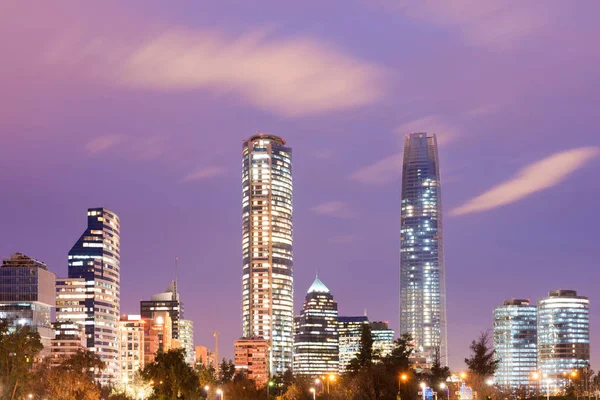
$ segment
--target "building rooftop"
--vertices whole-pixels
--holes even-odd
[[[316,277],[315,280],[309,288],[307,293],[311,293],[315,292],[322,293],[330,293],[329,289],[320,281],[318,277]]]

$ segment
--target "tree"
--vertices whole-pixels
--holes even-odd
[[[435,388],[439,387],[441,383],[445,383],[447,379],[450,375],[450,369],[446,366],[442,366],[441,361],[441,357],[440,350],[439,346],[434,349],[433,359],[433,363],[431,369],[431,386]]]
[[[303,397],[303,392],[300,387],[296,384],[295,383],[290,385],[282,396],[283,400],[301,400]]]
[[[153,383],[154,387],[154,395],[159,399],[174,400],[179,398],[192,399],[199,397],[200,389],[198,376],[192,367],[187,364],[185,360],[185,350],[180,348],[178,349],[172,349],[166,352],[160,351],[157,354],[154,361],[146,365],[142,371],[141,375],[147,381]]]
[[[30,373],[31,368],[35,359],[43,348],[41,343],[39,334],[35,332],[28,326],[20,326],[22,325],[11,326],[12,321],[6,319],[0,321],[0,398],[5,399],[25,398],[27,387],[32,377]]]
[[[220,368],[220,382],[223,384],[227,383],[232,381],[235,375],[235,367],[232,361],[231,360],[227,361],[224,357],[223,359]]]
[[[491,349],[490,340],[490,335],[489,330],[485,332],[482,332],[477,340],[473,340],[470,347],[472,354],[470,358],[465,358],[465,362],[471,373],[483,377],[488,377],[493,375],[498,365],[499,361],[494,359],[495,351]]]
[[[364,368],[368,367],[372,364],[374,356],[373,351],[373,340],[370,325],[368,324],[363,324],[361,332],[361,343],[360,350],[358,354],[350,363],[349,367],[350,371],[355,373]]]

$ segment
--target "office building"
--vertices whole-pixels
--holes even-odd
[[[308,290],[302,310],[297,322],[294,346],[294,374],[316,377],[324,375],[337,374],[339,369],[338,314],[337,304],[329,290],[317,277]]]
[[[415,358],[424,358],[430,366],[435,354],[439,352],[442,364],[447,365],[446,309],[445,292],[445,276],[441,192],[441,181],[436,134],[411,133],[405,137],[402,177],[401,210],[401,230],[400,249],[401,253],[400,274],[400,334],[409,333],[415,341]]]
[[[179,327],[180,319],[183,319],[184,307],[183,303],[180,300],[176,281],[172,281],[168,288],[164,292],[151,296],[151,300],[142,300],[140,303],[140,312],[142,317],[148,319],[153,320],[157,312],[162,312],[167,311],[170,315],[170,320],[172,324],[171,328],[173,339],[179,339]]]
[[[530,304],[529,300],[520,299],[505,300],[503,306],[495,307],[494,314],[494,325],[493,336],[495,357],[498,362],[494,380],[499,387],[508,392],[521,392],[530,396],[534,394],[535,383],[532,378],[537,370],[537,307]]]
[[[67,321],[65,322],[56,322],[52,324],[55,333],[55,337],[51,341],[50,351],[51,355],[50,365],[53,367],[57,367],[64,361],[77,353],[87,348],[87,339],[85,334],[85,330],[82,325],[71,321]]]
[[[195,353],[196,361],[195,359],[196,364],[201,364],[208,368],[216,368],[217,364],[215,353],[210,350],[205,346],[195,346]]]
[[[59,292],[71,284],[84,289],[84,294],[70,304],[57,306],[57,318],[61,316],[61,323],[69,320],[83,322],[87,341],[87,348],[96,353],[106,366],[104,370],[98,374],[97,379],[104,384],[119,378],[118,324],[120,312],[120,224],[119,217],[113,212],[105,208],[90,208],[87,213],[87,227],[68,254],[68,280],[62,279],[61,287],[57,287],[57,298],[66,292]]]
[[[52,310],[55,306],[55,274],[47,269],[46,264],[20,253],[15,253],[8,258],[4,259],[0,268],[0,320],[10,320],[11,326],[28,326],[39,334],[44,348],[40,354],[42,358],[50,355],[51,340],[55,337],[51,322],[51,316]]]
[[[375,354],[382,358],[389,356],[392,352],[394,348],[394,330],[390,329],[387,322],[383,321],[375,321],[370,324],[372,338],[373,340],[373,350]]]
[[[361,347],[361,334],[364,325],[369,324],[368,317],[366,316],[349,317],[341,316],[338,319],[339,360],[339,373],[341,374],[345,372],[353,359],[359,354]]]
[[[172,323],[169,311],[156,311],[152,320],[143,318],[144,322],[144,365],[146,365],[153,362],[156,356],[159,351],[167,352],[171,349],[179,347],[174,342],[172,335]]]
[[[549,292],[549,296],[538,300],[538,368],[541,375],[547,381],[551,394],[563,391],[569,383],[569,375],[572,371],[587,368],[590,364],[589,299],[583,296],[578,296],[576,290],[555,290]]]
[[[271,351],[271,374],[282,374],[292,367],[293,333],[294,316],[293,297],[292,196],[292,150],[282,138],[272,135],[258,134],[244,141],[242,158],[242,233],[243,273],[242,281],[243,289],[243,337],[261,337],[268,341]]]
[[[123,315],[119,322],[119,342],[120,382],[123,386],[134,382],[134,377],[140,370],[144,368],[144,330],[146,321],[142,319],[140,315]]]
[[[236,373],[244,373],[249,379],[253,380],[258,388],[264,387],[267,383],[269,379],[269,368],[270,362],[269,357],[270,351],[269,346],[269,342],[260,338],[240,338],[234,342],[234,362]]]
[[[194,366],[195,361],[196,357],[195,355],[194,340],[194,328],[193,321],[181,319],[179,322],[179,333],[178,338],[180,347],[184,349],[186,354],[186,361],[190,366]]]

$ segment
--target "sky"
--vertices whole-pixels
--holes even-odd
[[[87,207],[108,207],[121,217],[121,313],[139,313],[139,301],[164,290],[175,276],[174,259],[179,256],[179,285],[187,319],[194,320],[196,345],[214,346],[213,331],[220,331],[220,355],[233,356],[233,342],[241,333],[241,141],[258,131],[282,136],[293,149],[295,309],[297,313],[316,272],[337,299],[341,315],[362,315],[366,310],[371,320],[385,320],[398,331],[400,194],[403,135],[413,131],[435,132],[439,137],[444,215],[450,367],[462,370],[470,341],[492,326],[492,309],[512,297],[536,300],[555,289],[573,289],[591,298],[592,368],[599,369],[597,289],[600,273],[598,254],[600,138],[597,121],[600,93],[599,2],[582,0],[575,7],[557,0],[487,2],[468,0],[457,2],[370,0],[282,2],[115,1],[89,2],[59,1],[29,5],[23,2],[0,3],[0,257],[21,252],[46,262],[59,277],[67,275],[67,253],[85,228]]]

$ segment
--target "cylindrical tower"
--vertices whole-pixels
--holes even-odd
[[[261,337],[269,341],[271,350],[270,361],[272,374],[281,374],[292,367],[293,325],[293,295],[292,182],[292,149],[286,146],[285,140],[274,135],[258,134],[245,141],[243,147],[242,178],[242,241],[243,263],[243,337]]]

